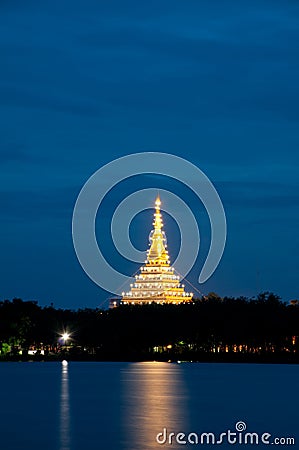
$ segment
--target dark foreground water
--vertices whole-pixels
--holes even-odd
[[[265,442],[273,443],[275,438],[283,438],[275,448],[299,448],[299,397],[298,386],[299,366],[276,365],[201,364],[136,363],[70,363],[66,369],[59,363],[0,363],[0,450],[142,450],[164,448],[264,448],[268,444],[250,445],[227,443],[228,430],[231,430],[230,441],[237,439],[244,442],[246,432],[257,433],[259,441],[264,432],[272,436],[264,436]],[[286,445],[286,437],[295,437],[296,445]],[[215,437],[215,445],[211,434],[209,446],[205,432],[211,432]],[[237,422],[245,422],[237,425],[240,430],[236,432]],[[177,444],[176,439],[185,443]],[[157,434],[161,444],[156,441]],[[241,431],[246,426],[247,430]]]

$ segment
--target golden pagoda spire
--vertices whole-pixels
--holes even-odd
[[[162,231],[163,225],[162,215],[160,211],[161,201],[159,195],[158,195],[155,202],[155,210],[153,226],[154,226],[154,230],[151,231],[149,239],[150,241],[150,248],[147,254],[148,259],[148,263],[156,264],[161,262],[164,263],[168,262],[169,258],[168,257],[168,253],[166,249],[166,237],[164,231]]]
[[[153,302],[160,304],[176,304],[192,302],[193,293],[185,292],[183,284],[180,284],[179,276],[175,274],[174,269],[170,264],[168,253],[166,249],[166,237],[164,231],[162,231],[163,225],[162,215],[160,210],[161,202],[159,195],[155,202],[155,209],[153,227],[149,237],[150,247],[147,253],[147,260],[144,265],[140,267],[139,274],[135,274],[135,282],[130,285],[130,291],[122,293],[121,304],[128,304],[132,305],[139,304],[150,304]]]
[[[159,195],[158,195],[155,202],[155,213],[154,215],[155,219],[153,224],[155,228],[155,230],[161,231],[161,230],[163,226],[162,216],[160,210],[161,201]]]

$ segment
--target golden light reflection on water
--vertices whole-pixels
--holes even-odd
[[[60,435],[59,450],[71,450],[70,427],[70,415],[69,392],[69,384],[68,365],[62,365],[61,387],[60,404]]]
[[[187,392],[183,380],[181,366],[174,364],[149,362],[143,363],[130,364],[122,373],[122,380],[123,396],[122,400],[123,432],[125,448],[133,450],[138,450],[162,448],[156,441],[156,436],[165,428],[170,432],[187,431],[188,427]],[[170,447],[173,449],[182,447],[177,444],[173,443]],[[169,443],[162,446],[167,448]]]

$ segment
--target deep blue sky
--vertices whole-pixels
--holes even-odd
[[[138,151],[158,151],[169,152],[186,158],[202,169],[214,183],[222,198],[228,221],[228,240],[223,259],[212,279],[198,288],[203,292],[215,291],[222,295],[253,295],[263,290],[272,290],[286,300],[298,297],[299,135],[299,6],[297,1],[253,1],[243,2],[217,1],[109,2],[89,1],[11,1],[0,2],[0,69],[1,255],[0,299],[18,297],[64,307],[96,307],[109,295],[92,283],[80,267],[73,249],[71,237],[71,220],[74,203],[82,185],[95,170],[115,158]],[[135,188],[163,185],[164,180],[137,180]],[[152,219],[148,211],[139,222],[149,227]],[[136,269],[123,261],[121,266],[126,273]],[[174,232],[173,249],[177,246],[178,235]],[[189,203],[195,209],[199,207],[190,198]],[[135,190],[133,179],[129,191]],[[173,224],[165,218],[170,230]],[[191,271],[190,280],[197,278]],[[110,211],[106,211],[108,224]]]

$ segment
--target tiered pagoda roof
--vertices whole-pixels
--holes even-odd
[[[121,304],[134,304],[167,303],[178,304],[192,301],[193,293],[189,293],[185,292],[183,284],[180,284],[180,277],[175,273],[175,269],[171,266],[167,249],[167,243],[166,236],[163,230],[163,222],[160,208],[161,202],[158,195],[155,204],[155,210],[153,226],[155,226],[149,235],[150,247],[147,253],[147,259],[144,265],[140,268],[139,272],[135,277],[135,281],[131,286],[130,292],[122,293]]]

